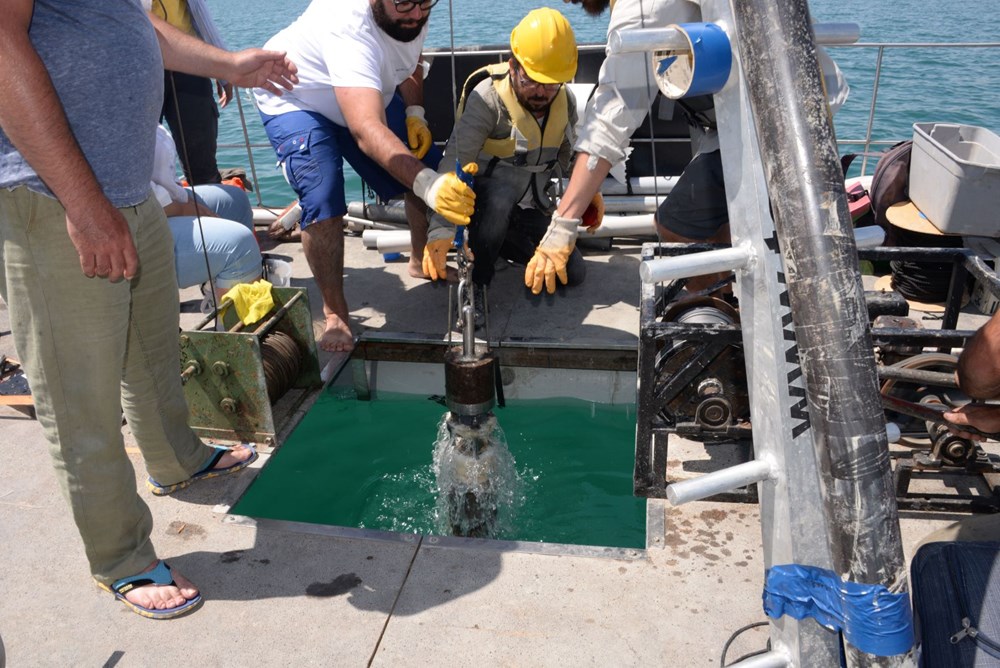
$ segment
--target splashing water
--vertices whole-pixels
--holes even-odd
[[[461,536],[493,537],[504,529],[512,526],[516,508],[522,498],[520,477],[517,472],[515,461],[508,448],[506,438],[492,413],[478,426],[466,425],[450,412],[444,415],[439,423],[437,438],[434,445],[433,469],[437,483],[436,519],[440,532]]]

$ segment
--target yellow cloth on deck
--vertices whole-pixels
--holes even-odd
[[[223,296],[223,300],[231,299],[238,316],[244,325],[250,325],[262,319],[274,306],[274,301],[271,295],[272,284],[267,281],[260,279],[253,283],[245,283],[236,285]]]

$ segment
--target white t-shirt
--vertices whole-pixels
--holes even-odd
[[[299,82],[293,89],[278,97],[260,88],[253,90],[260,110],[271,116],[298,110],[319,112],[341,126],[347,127],[334,93],[334,87],[372,88],[381,91],[384,107],[388,105],[397,86],[408,78],[416,69],[427,32],[426,24],[418,37],[407,43],[392,39],[376,25],[368,0],[313,0],[302,15],[293,23],[269,40],[263,48],[286,51],[289,59],[297,65]]]

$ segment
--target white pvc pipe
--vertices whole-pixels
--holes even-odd
[[[368,230],[385,231],[397,231],[401,229],[399,225],[387,222],[358,218],[352,216],[346,215],[342,218],[348,225],[348,229],[355,231],[364,231]]]
[[[779,648],[771,650],[763,654],[758,655],[733,664],[729,664],[729,668],[790,668],[794,665],[790,657],[786,652]]]
[[[624,53],[649,52],[660,50],[667,50],[690,53],[690,47],[687,39],[682,32],[674,28],[649,28],[647,29],[637,29],[615,30],[609,34],[607,49],[609,55]],[[813,25],[816,43],[822,45],[850,44],[857,42],[860,37],[860,28],[858,24],[850,23],[818,23]]]
[[[644,261],[640,263],[639,271],[642,282],[653,283],[740,269],[750,261],[751,255],[749,248],[740,246],[715,250],[706,251]]]
[[[855,23],[818,23],[813,25],[816,43],[820,45],[840,45],[856,43],[860,38],[860,26]]]
[[[885,239],[885,232],[883,228],[875,225],[854,229],[856,245],[859,248],[872,248],[881,246]]]
[[[632,177],[628,179],[631,189],[630,194],[628,187],[611,178],[605,180],[601,187],[602,194],[607,195],[657,195],[661,196],[669,194],[679,177],[675,176],[669,177],[657,177],[646,176],[642,177]],[[561,179],[559,192],[564,192],[568,183],[568,179]]]
[[[751,484],[761,482],[775,477],[775,470],[770,462],[761,460],[754,460],[700,476],[695,479],[673,483],[666,488],[667,499],[674,505],[680,505],[687,502],[699,500],[717,494],[734,490]]]
[[[647,29],[637,29],[615,30],[609,33],[607,51],[609,55],[627,53],[644,52],[665,49],[690,52],[690,45],[683,32],[675,28],[649,28]]]
[[[365,247],[371,249],[375,249],[382,253],[407,251],[411,249],[411,240],[409,230],[365,230],[362,234],[362,241]]]
[[[579,238],[597,238],[639,236],[656,236],[654,216],[650,213],[630,216],[605,216],[600,227],[592,233],[587,232],[585,227],[579,227]]]
[[[646,196],[609,195],[604,197],[605,213],[651,213],[655,211],[664,197]]]

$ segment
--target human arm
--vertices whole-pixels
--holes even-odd
[[[472,189],[458,179],[452,170],[439,174],[426,166],[412,154],[387,125],[380,91],[372,88],[354,87],[334,87],[338,104],[350,131],[362,152],[381,166],[401,183],[407,186],[429,206],[454,224],[468,224],[473,210],[475,196]],[[471,173],[475,173],[473,164]],[[467,164],[466,171],[471,171]]]
[[[232,84],[249,88],[263,88],[278,96],[282,89],[289,90],[298,82],[296,66],[288,60],[284,53],[254,48],[235,52],[222,50],[185,33],[152,14],[148,14],[160,44],[165,69],[211,78],[221,79]]]
[[[4,3],[6,19],[0,23],[0,127],[66,210],[67,231],[79,255],[81,269],[88,278],[97,275],[115,281],[134,277],[138,268],[138,258],[127,223],[122,215],[106,197],[73,134],[49,74],[29,38],[28,32],[33,11],[34,0],[12,0]]]
[[[426,155],[433,143],[432,134],[427,124],[423,104],[423,64],[419,61],[416,68],[412,75],[399,85],[399,91],[405,105],[406,123],[409,147],[414,156],[421,159]]]
[[[986,400],[1000,397],[1000,312],[998,312],[969,340],[959,359],[956,374],[961,390],[974,399]],[[1000,405],[968,404],[944,414],[945,419],[957,427],[951,430],[964,437],[976,440],[983,440],[982,436],[962,431],[960,427],[968,425],[989,433],[1000,433]]]
[[[233,98],[233,87],[230,82],[216,81],[216,89],[219,108],[225,108]]]
[[[957,372],[960,388],[973,399],[992,399],[1000,397],[1000,312],[998,312],[969,340],[959,359]]]

